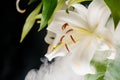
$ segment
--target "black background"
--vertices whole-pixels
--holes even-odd
[[[0,11],[1,15],[0,20],[0,55],[0,59],[3,59],[1,60],[0,61],[0,80],[24,80],[25,77],[29,70],[33,69],[38,69],[41,64],[40,60],[41,56],[42,58],[46,52],[47,48],[48,45],[44,42],[44,38],[46,34],[46,29],[41,30],[43,31],[37,32],[39,25],[40,24],[35,24],[34,26],[29,33],[22,43],[19,42],[20,40],[21,35],[23,26],[26,19],[30,12],[35,8],[38,3],[39,2],[36,2],[28,6],[27,4],[29,0],[21,0],[20,5],[22,9],[26,8],[28,10],[23,14],[17,12],[15,4],[16,0],[3,0],[1,1],[0,2]]]

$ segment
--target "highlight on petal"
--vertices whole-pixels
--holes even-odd
[[[100,29],[105,26],[106,23],[110,15],[110,11],[106,4],[105,4],[104,0],[93,0],[90,4],[88,8],[88,23],[90,26],[89,25],[90,29],[92,29],[90,28],[95,29],[98,25],[100,28]]]
[[[27,10],[24,9],[22,10],[21,8],[20,10],[19,4],[20,0],[16,0],[16,8],[18,12],[23,13]]]

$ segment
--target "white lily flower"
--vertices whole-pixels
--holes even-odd
[[[82,5],[78,4],[74,4],[73,7],[75,7],[75,11],[69,11],[69,15],[65,10],[61,10],[57,12],[56,13],[53,18],[53,20],[47,29],[52,32],[56,34],[56,35],[55,39],[48,52],[45,56],[50,60],[51,60],[56,57],[61,56],[66,56],[66,55],[70,57],[71,64],[70,65],[72,69],[75,73],[80,75],[84,75],[88,73],[94,73],[94,69],[93,71],[90,64],[90,62],[93,57],[96,50],[97,48],[98,50],[99,46],[108,46],[103,48],[108,49],[113,49],[114,47],[113,39],[113,35],[111,31],[107,29],[106,24],[110,15],[110,11],[108,7],[106,5],[104,1],[105,0],[93,0],[88,7],[88,9]]]

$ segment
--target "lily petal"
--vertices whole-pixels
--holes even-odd
[[[25,78],[25,80],[36,80],[37,73],[34,69],[30,71],[29,72]]]
[[[45,42],[49,44],[52,44],[55,38],[56,34],[50,31],[47,31],[47,34],[44,39],[45,39]]]
[[[69,14],[64,11],[66,10],[61,10],[55,13],[57,14],[54,15],[52,23],[49,25],[47,29],[55,33],[59,33],[58,34],[62,33],[61,26],[66,23],[73,24],[71,25],[79,26],[85,28],[89,25],[86,24],[86,20],[85,22],[84,20],[78,13],[71,11],[70,10]]]
[[[110,59],[114,59],[116,55],[115,47],[114,38],[114,23],[112,18],[110,18],[107,23],[105,28],[102,29],[101,32],[100,32],[104,40],[103,39],[104,43],[101,44],[103,44],[102,49],[104,50],[99,50],[100,52],[103,51],[107,52],[105,51],[109,52],[109,55],[105,58]],[[105,54],[105,53],[104,52],[104,54]]]
[[[115,29],[114,28],[114,22],[112,17],[111,16],[106,25],[106,28],[112,32],[114,34]]]
[[[73,4],[72,6],[74,7],[76,12],[78,12],[81,17],[86,21],[88,21],[86,19],[87,15],[86,17],[88,11],[86,7],[81,4]]]
[[[106,4],[105,4],[104,0],[93,0],[89,6],[88,9],[88,24],[90,25],[89,28],[91,29],[92,27],[92,30],[97,28],[98,27],[100,28],[98,30],[102,29],[102,27],[104,27],[107,21],[109,16],[110,16],[110,11]]]
[[[114,37],[112,36],[114,36],[112,32],[106,28],[102,28],[102,29],[99,33],[102,37],[102,42],[108,45],[110,49],[111,47],[111,50],[114,46],[114,42],[113,41]]]
[[[50,48],[48,50],[47,54],[45,55],[48,59],[50,61],[54,58],[60,56],[65,56],[67,53],[66,49],[62,46],[59,47],[59,44],[58,45],[61,35],[59,34],[57,35],[56,36],[56,37],[53,43],[54,44],[51,44]],[[60,48],[58,49],[53,50],[55,49],[53,48],[57,48],[58,47]]]
[[[120,45],[120,20],[115,31],[114,37],[115,35],[115,41],[116,45]]]
[[[90,62],[93,57],[94,53],[96,50],[98,43],[97,45],[96,38],[95,40],[93,36],[93,38],[89,37],[85,37],[87,38],[84,38],[82,42],[80,43],[82,44],[80,44],[75,48],[70,56],[72,56],[71,59],[71,63],[72,69],[76,74],[83,75],[90,73],[93,74],[95,73],[95,70],[91,68]]]

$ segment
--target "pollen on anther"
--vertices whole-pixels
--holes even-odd
[[[65,36],[63,35],[60,39],[60,43],[62,43],[63,39]]]
[[[76,43],[76,42],[72,35],[70,35],[71,40],[75,43]]]
[[[70,51],[68,47],[67,44],[65,44],[65,48],[66,48],[69,53]]]
[[[68,25],[68,23],[66,23],[62,25],[62,30],[64,30]]]
[[[66,35],[67,34],[72,31],[74,30],[72,29],[68,29],[70,30],[66,31]]]

